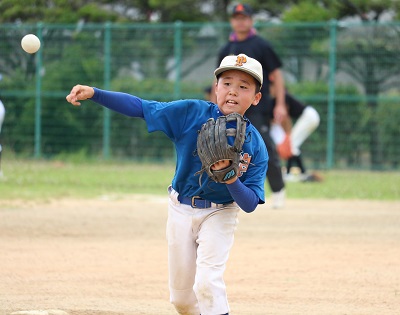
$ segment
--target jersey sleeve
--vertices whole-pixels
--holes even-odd
[[[264,159],[259,161],[250,169],[248,174],[247,174],[246,178],[243,182],[247,187],[254,191],[254,192],[257,196],[259,200],[258,204],[264,204],[265,202],[265,191],[264,186],[266,175],[266,174],[268,167],[268,156]]]
[[[118,92],[103,90],[97,88],[93,88],[94,90],[94,94],[91,100],[107,108],[127,116],[132,117],[139,117],[143,118],[142,103],[141,99],[135,96],[126,93]]]
[[[254,192],[254,191],[244,185],[240,180],[236,180],[234,183],[226,185],[231,195],[235,201],[239,206],[241,209],[248,213],[253,212],[259,203],[259,198]]]
[[[244,152],[252,152],[251,160],[249,156],[244,156],[244,160],[247,160],[246,164],[241,165],[247,169],[239,179],[258,196],[259,200],[259,204],[265,204],[265,191],[264,187],[265,179],[268,167],[268,162],[269,158],[266,146],[261,136],[255,128],[251,133],[251,142],[247,143],[243,148]],[[247,146],[251,146],[253,148],[248,149]]]
[[[176,141],[182,137],[184,132],[191,129],[191,125],[196,125],[198,121],[206,120],[210,115],[210,103],[199,100],[181,100],[169,102],[162,102],[147,100],[142,100],[142,105],[144,117],[147,125],[148,132],[161,131],[167,135],[171,140]]]

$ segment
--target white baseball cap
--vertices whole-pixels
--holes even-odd
[[[237,55],[231,55],[227,56],[221,61],[220,65],[214,72],[216,77],[221,73],[228,70],[237,70],[245,72],[249,74],[255,78],[262,86],[263,82],[263,70],[261,64],[255,59],[248,56],[244,54]]]

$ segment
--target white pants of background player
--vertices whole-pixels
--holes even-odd
[[[320,117],[317,111],[311,106],[307,106],[301,115],[297,120],[294,125],[291,131],[290,136],[291,153],[295,156],[299,155],[301,152],[300,148],[303,143],[315,130],[318,126],[320,122]],[[270,134],[274,141],[277,145],[283,142],[286,135],[281,125],[273,124],[270,129]]]
[[[178,201],[178,193],[169,186],[169,200],[167,229],[169,278],[170,300],[179,314],[192,315],[210,315],[225,314],[229,312],[226,288],[223,277],[230,250],[233,244],[235,231],[238,223],[238,212],[240,208],[234,203],[226,206],[216,205],[206,209],[194,208],[188,205],[182,204]]]

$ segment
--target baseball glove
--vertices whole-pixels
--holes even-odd
[[[284,139],[284,141],[277,145],[276,148],[279,155],[282,159],[287,160],[293,155],[291,151],[291,140],[289,135],[287,134]]]
[[[228,115],[219,117],[215,121],[212,117],[204,124],[198,134],[197,143],[197,152],[202,163],[202,169],[195,174],[200,174],[202,175],[205,171],[213,181],[220,183],[224,183],[236,176],[238,172],[239,163],[241,162],[240,158],[243,144],[245,139],[246,129],[246,120],[241,114],[233,113]],[[229,160],[231,164],[227,167],[219,170],[212,170],[212,165],[223,160]],[[235,128],[226,127],[228,124],[237,127]],[[201,176],[199,180],[201,182]]]

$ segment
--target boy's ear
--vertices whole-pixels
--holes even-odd
[[[214,83],[213,82],[214,86],[213,91],[214,89],[214,96],[216,93],[219,85],[218,84],[218,79],[216,79]]]
[[[252,103],[253,106],[259,105],[257,104],[260,102],[262,95],[262,94],[263,93],[260,92],[256,93],[255,97]]]

